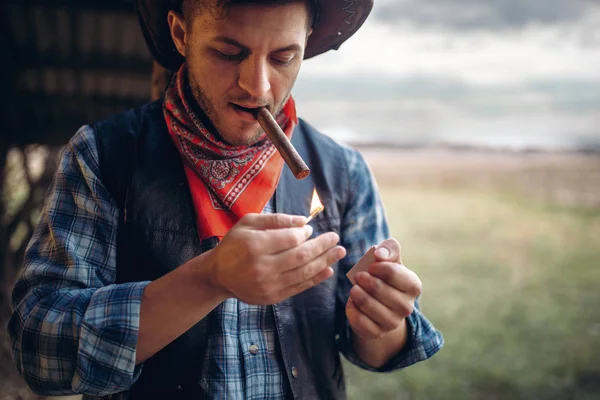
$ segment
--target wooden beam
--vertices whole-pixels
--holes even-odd
[[[133,56],[92,54],[66,58],[56,56],[49,54],[38,54],[30,53],[19,57],[14,61],[20,66],[20,72],[30,68],[48,68],[76,70],[82,72],[91,72],[95,71],[106,72],[129,72],[149,76],[153,68],[150,63],[151,57],[137,57]]]
[[[8,105],[6,110],[8,115],[7,126],[8,131],[15,131],[20,133],[12,138],[12,143],[16,145],[38,144],[51,145],[64,145],[82,125],[95,122],[112,115],[146,103],[148,98],[127,98],[112,96],[93,96],[56,94],[50,95],[43,93],[22,93],[18,100]]]
[[[6,5],[12,6],[16,5],[21,6],[25,5],[30,6],[58,7],[73,8],[79,10],[102,11],[118,11],[131,13],[135,11],[133,1],[129,0],[112,0],[92,1],[70,0],[6,0]]]

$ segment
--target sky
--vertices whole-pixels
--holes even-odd
[[[364,26],[337,51],[333,51],[305,62],[294,91],[300,115],[321,130],[340,140],[349,142],[378,141],[409,145],[453,144],[512,148],[573,149],[600,148],[600,0],[375,0],[375,7]]]

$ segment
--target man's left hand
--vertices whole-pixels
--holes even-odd
[[[412,313],[417,296],[421,293],[422,285],[421,281],[417,275],[402,264],[400,244],[394,239],[388,239],[380,244],[375,253],[376,261],[372,264],[367,272],[360,272],[356,274],[355,279],[356,283],[351,290],[349,299],[346,306],[346,314],[354,333],[364,339],[375,339],[380,338],[390,332],[400,329],[405,329],[405,318]]]

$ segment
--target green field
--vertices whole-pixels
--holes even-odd
[[[422,307],[424,312],[445,337],[446,347],[431,360],[399,372],[375,375],[345,364],[350,399],[600,399],[600,214],[597,210],[549,205],[503,190],[485,190],[466,187],[409,187],[401,189],[396,185],[385,184],[381,189],[393,234],[402,243],[404,263],[419,274],[424,284]]]

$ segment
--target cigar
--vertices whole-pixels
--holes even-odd
[[[300,180],[305,178],[310,174],[310,170],[296,150],[266,107],[261,107],[256,114],[257,120],[288,166],[296,178]]]

